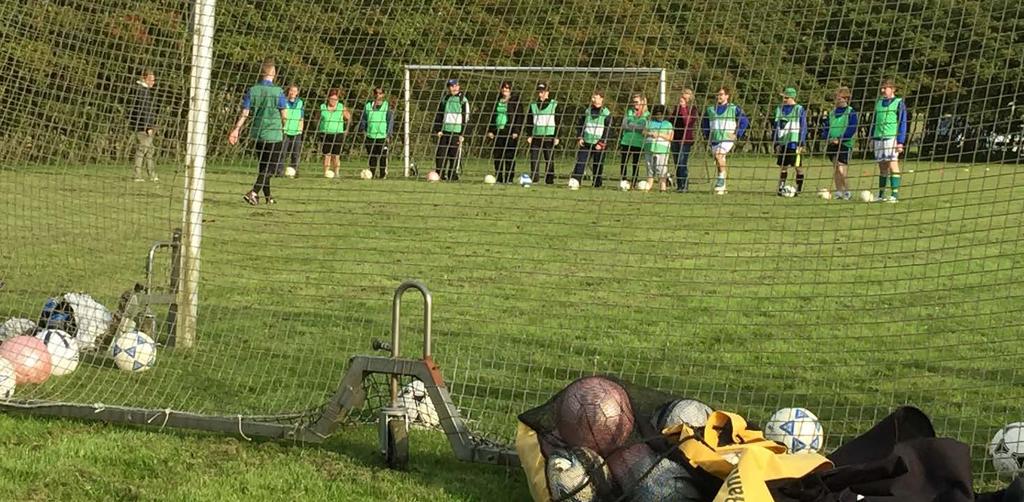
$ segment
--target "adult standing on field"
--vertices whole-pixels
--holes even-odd
[[[743,137],[749,125],[749,119],[737,105],[730,103],[731,89],[726,86],[721,86],[716,93],[716,105],[707,107],[702,122],[702,132],[709,142],[711,151],[714,156],[717,172],[714,193],[720,195],[727,193],[726,181],[727,177],[727,167],[726,158],[728,154],[734,147],[737,140]]]
[[[344,138],[347,130],[346,125],[351,119],[351,113],[340,100],[340,89],[335,88],[329,90],[326,103],[320,104],[319,131],[322,137],[323,169],[324,177],[331,176],[327,173],[332,170],[334,177],[340,176],[340,158]]]
[[[250,128],[250,137],[253,141],[258,160],[258,174],[252,189],[243,196],[243,200],[252,205],[258,205],[258,193],[262,191],[266,204],[275,204],[271,194],[271,179],[274,171],[280,162],[281,148],[284,127],[287,121],[286,109],[287,101],[283,90],[273,82],[276,76],[276,68],[273,60],[266,60],[261,67],[261,77],[259,83],[249,88],[243,99],[242,109],[234,127],[227,136],[229,144],[234,145],[238,143],[241,130],[251,113],[253,119]]]
[[[698,117],[697,109],[694,105],[694,91],[688,88],[682,91],[678,103],[672,114],[673,132],[672,151],[676,158],[676,191],[682,193],[688,191],[688,162],[691,149],[694,142],[694,129],[697,123]]]
[[[499,92],[491,118],[488,122],[487,138],[494,141],[492,152],[495,174],[497,183],[512,183],[515,172],[515,157],[518,140],[522,125],[522,118],[518,96],[513,94],[511,81],[502,81],[499,87]]]
[[[301,157],[301,153],[304,128],[304,101],[298,97],[299,89],[298,85],[292,84],[287,87],[286,96],[287,100],[285,112],[287,117],[284,132],[282,147],[282,161],[277,170],[276,175],[281,176],[284,168],[292,168],[297,178]]]
[[[781,95],[783,103],[776,107],[774,114],[773,131],[775,152],[777,156],[777,165],[780,171],[777,195],[783,196],[788,176],[788,167],[794,167],[796,171],[796,196],[802,192],[804,181],[804,173],[801,163],[801,151],[806,143],[808,130],[806,111],[802,105],[796,104],[797,90],[792,87],[786,87]]]
[[[536,85],[537,100],[530,104],[527,115],[526,124],[530,127],[530,131],[527,135],[527,142],[530,146],[531,180],[538,181],[540,174],[540,158],[543,157],[545,166],[545,184],[553,184],[555,179],[554,164],[554,149],[559,143],[556,117],[558,101],[550,98],[550,92],[548,86],[543,82]]]
[[[468,130],[468,126],[470,111],[469,101],[463,92],[457,79],[452,78],[447,81],[447,93],[441,101],[434,120],[433,129],[438,139],[435,161],[435,169],[441,180],[448,180],[457,181],[459,176],[459,163],[461,159],[461,148]]]
[[[578,182],[582,182],[582,178],[585,173],[588,161],[592,164],[593,188],[600,188],[603,183],[603,165],[607,142],[611,128],[611,112],[604,105],[604,93],[600,91],[593,91],[591,99],[591,104],[582,115],[577,136],[577,142],[579,149],[572,177]]]
[[[142,71],[129,112],[129,124],[135,134],[136,146],[133,180],[137,182],[143,182],[142,171],[144,165],[148,178],[152,181],[159,181],[155,170],[154,149],[154,136],[156,124],[156,110],[153,90],[155,83],[155,75],[153,71],[147,68]]]
[[[874,118],[870,136],[873,140],[875,159],[878,163],[879,169],[878,195],[875,201],[883,201],[893,203],[898,202],[901,183],[901,175],[898,162],[899,156],[903,151],[907,135],[907,110],[903,99],[895,96],[896,86],[894,80],[888,78],[883,80],[880,86],[880,96],[875,105]],[[889,197],[885,198],[885,190],[887,183],[891,185],[891,193]]]
[[[365,103],[358,127],[358,131],[364,131],[366,136],[366,148],[368,155],[368,168],[375,178],[385,179],[387,175],[388,159],[388,147],[394,128],[394,115],[381,87],[374,87],[373,92],[373,99]]]
[[[826,154],[833,163],[834,170],[833,174],[835,190],[832,198],[848,200],[852,197],[847,181],[847,172],[858,126],[858,117],[856,112],[850,104],[851,90],[845,86],[837,89],[834,99],[835,108],[828,116],[828,124],[826,132]]]
[[[643,132],[650,114],[647,108],[647,100],[642,94],[634,94],[631,99],[631,103],[624,116],[621,128],[621,136],[619,141],[620,157],[620,180],[624,181],[628,179],[631,185],[637,184],[639,164],[644,139]],[[627,179],[627,161],[631,161],[632,167],[631,176]]]

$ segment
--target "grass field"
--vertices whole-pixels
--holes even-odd
[[[225,415],[260,415],[302,411],[321,405],[336,388],[351,354],[370,353],[370,339],[388,337],[391,292],[405,278],[420,278],[434,291],[435,354],[462,413],[482,436],[510,442],[516,414],[538,404],[574,378],[597,371],[700,400],[762,420],[780,405],[800,404],[814,410],[825,424],[830,448],[871,425],[897,404],[916,404],[932,416],[940,433],[971,443],[981,486],[994,486],[983,446],[1001,424],[1023,419],[1024,375],[1020,369],[1024,255],[1020,249],[1024,207],[1024,172],[1015,166],[908,163],[899,205],[825,201],[813,195],[831,176],[820,159],[811,158],[805,195],[791,200],[773,196],[777,172],[766,157],[736,156],[726,197],[712,196],[707,182],[685,195],[582,189],[482,185],[486,163],[470,163],[460,184],[356,180],[356,160],[348,161],[341,180],[322,180],[312,164],[295,180],[274,180],[277,206],[249,207],[239,198],[253,178],[251,164],[212,166],[208,173],[204,222],[199,346],[190,351],[164,349],[154,371],[129,376],[93,360],[69,377],[19,389],[18,398],[127,405]],[[346,428],[323,447],[308,448],[209,435],[146,431],[88,423],[0,416],[0,471],[16,473],[0,479],[0,499],[274,499],[287,492],[292,498],[360,500],[522,500],[529,497],[518,471],[456,463],[439,433],[414,433],[412,473],[382,471],[371,427]],[[182,177],[165,167],[159,184],[130,182],[125,168],[113,166],[0,167],[3,246],[0,250],[0,317],[35,317],[47,295],[82,289],[112,308],[121,292],[142,278],[143,257],[152,241],[166,239],[180,222]],[[410,294],[403,319],[405,353],[418,352],[420,306]],[[859,162],[851,168],[857,190],[875,188],[874,165]],[[707,161],[698,156],[691,167],[702,177]]]

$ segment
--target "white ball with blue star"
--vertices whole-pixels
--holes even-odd
[[[111,345],[111,354],[115,363],[120,369],[131,372],[140,372],[148,370],[154,366],[157,354],[156,345],[153,339],[141,331],[133,330],[118,336]]]
[[[992,457],[993,463],[1000,478],[1007,480],[1011,480],[1024,474],[1024,422],[1015,422],[1007,425],[996,433],[989,445],[989,452]]]
[[[817,453],[824,447],[824,437],[822,425],[816,416],[805,408],[793,407],[795,408],[783,408],[775,412],[769,419],[764,428],[764,434],[766,438],[785,445],[791,454]]]

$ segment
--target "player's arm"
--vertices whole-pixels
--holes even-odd
[[[468,100],[464,95],[462,99],[462,104],[463,124],[462,131],[458,138],[459,143],[463,143],[464,137],[468,135],[470,130],[469,122],[470,118],[470,105]]]
[[[241,130],[245,123],[250,112],[251,104],[251,97],[250,92],[247,92],[243,99],[242,109],[236,122],[232,130],[229,132],[228,139],[229,144],[233,145],[237,144],[239,139]]]
[[[304,105],[303,108],[300,108],[299,113],[298,131],[300,135],[304,133],[304,118],[305,120],[304,111]]]
[[[898,109],[898,121],[897,144],[897,150],[902,151],[906,143],[908,124],[908,116],[905,101],[901,99]]]
[[[805,145],[806,143],[808,132],[808,128],[806,112],[806,108],[800,107],[799,119],[800,127],[799,146],[801,147]]]
[[[387,138],[389,141],[393,134],[394,130],[394,114],[390,106],[386,114],[387,128]]]
[[[743,138],[746,132],[749,127],[749,119],[742,110],[737,106],[738,123],[737,132],[736,131],[737,138]]]
[[[849,115],[848,124],[846,129],[843,134],[843,140],[852,139],[856,134],[859,125],[858,120],[858,116],[855,110],[851,109]]]
[[[347,106],[343,110],[343,121],[345,125],[345,132],[349,131],[351,127],[352,115],[351,111]]]

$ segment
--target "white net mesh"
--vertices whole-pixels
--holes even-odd
[[[831,448],[905,402],[931,413],[940,432],[972,444],[981,475],[992,472],[982,449],[997,427],[1020,418],[1021,297],[1022,141],[1021,4],[1013,1],[897,2],[794,2],[783,8],[747,1],[686,4],[571,2],[560,9],[535,1],[496,4],[308,2],[229,3],[217,5],[210,88],[194,89],[209,105],[196,343],[190,348],[168,346],[167,305],[155,305],[158,351],[155,368],[135,375],[118,371],[101,352],[84,354],[77,370],[39,385],[19,385],[13,399],[133,406],[208,414],[289,415],[320,407],[335,390],[351,355],[368,353],[371,338],[388,338],[391,292],[403,278],[423,280],[435,293],[435,352],[459,409],[482,436],[507,443],[513,435],[516,414],[541,402],[576,376],[598,371],[763,419],[781,406],[805,406],[823,420]],[[47,298],[83,291],[116,312],[120,295],[146,279],[143,266],[150,246],[182,228],[195,9],[175,0],[3,3],[0,60],[5,76],[0,102],[7,118],[0,127],[0,317],[38,320]],[[716,165],[699,130],[688,167],[695,182],[686,195],[618,191],[622,119],[636,92],[658,103],[660,74],[603,72],[599,68],[663,68],[670,112],[684,87],[693,89],[701,115],[724,84],[751,124],[729,156],[728,195],[712,196]],[[909,111],[900,203],[892,205],[820,200],[814,192],[834,188],[819,121],[840,85],[848,86],[861,119],[848,172],[852,192],[877,191],[878,175],[868,131],[883,76],[892,76]],[[543,80],[559,103],[554,186],[489,186],[480,181],[493,171],[487,128],[502,80],[510,80],[525,109]],[[295,84],[305,107],[298,178],[270,177],[275,205],[244,203],[257,169],[251,132],[263,103],[253,102],[237,147],[225,141],[265,58],[274,58],[277,84]],[[779,182],[768,124],[785,87],[794,87],[809,120],[802,195],[791,199],[774,196]],[[459,183],[426,183],[437,144],[433,122],[450,78],[458,78],[472,111],[465,133]],[[577,153],[577,131],[594,89],[602,89],[612,118],[603,189],[565,190]],[[367,134],[358,128],[378,86],[393,113],[389,179],[361,180]],[[596,71],[414,70],[406,109],[402,88],[407,65],[589,67]],[[327,104],[331,88],[351,115],[344,134],[332,139]],[[408,355],[418,354],[420,307],[411,301],[403,324]],[[172,273],[168,251],[157,251],[152,293],[167,289]],[[132,171],[138,147],[152,140],[156,172]],[[155,73],[151,117],[141,107],[143,67]],[[414,176],[403,178],[403,120],[407,112]],[[339,178],[324,179],[323,149],[340,153]],[[519,142],[516,175],[527,171],[529,147]]]

